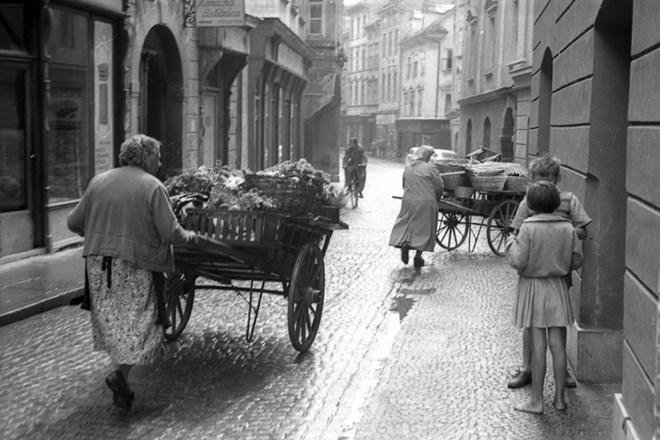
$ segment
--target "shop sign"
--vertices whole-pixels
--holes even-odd
[[[241,26],[245,24],[245,0],[199,0],[197,5],[196,14],[197,27]]]

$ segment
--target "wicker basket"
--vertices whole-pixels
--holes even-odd
[[[471,175],[469,176],[473,189],[481,191],[488,191],[497,192],[502,191],[507,180],[507,176],[497,175],[499,176],[479,176]]]
[[[246,176],[246,180],[245,184],[247,189],[256,189],[263,195],[276,200],[282,213],[292,215],[306,215],[311,209],[320,191],[319,185],[315,181],[302,179],[298,177],[280,177],[252,174]]]
[[[521,193],[525,193],[527,189],[529,183],[529,179],[525,176],[508,176],[504,188],[506,190],[513,191]]]
[[[470,180],[466,174],[456,174],[452,175],[441,175],[444,185],[444,189],[448,191],[453,191],[456,187],[463,186],[470,186]]]
[[[224,242],[228,244],[249,246],[264,243],[280,242],[281,238],[282,227],[285,217],[276,213],[261,211],[235,211],[215,209],[189,209],[183,222],[185,228],[196,232],[201,236]]]

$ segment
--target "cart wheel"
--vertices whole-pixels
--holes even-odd
[[[503,247],[507,239],[512,232],[511,223],[515,215],[518,205],[517,201],[511,199],[507,199],[495,206],[491,212],[487,222],[487,238],[489,246],[494,253],[499,256],[504,256]]]
[[[166,312],[171,322],[172,326],[164,330],[164,336],[169,341],[175,340],[182,332],[187,324],[191,314],[194,299],[195,283],[195,277],[189,274],[183,273],[177,271],[164,274],[165,282],[164,292]]]
[[[322,252],[316,244],[306,243],[298,254],[292,272],[288,295],[288,309],[287,313],[289,337],[294,348],[301,352],[306,352],[314,340],[318,330],[322,314],[324,298],[325,283],[324,264]]]
[[[436,235],[436,242],[445,249],[449,250],[453,250],[461,246],[468,236],[468,230],[470,222],[470,215],[451,213],[447,213],[441,212],[438,221],[438,225]]]

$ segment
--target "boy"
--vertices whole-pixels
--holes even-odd
[[[591,221],[576,196],[570,192],[560,192],[560,207],[555,211],[556,215],[570,220],[580,240],[584,240],[587,235],[586,227]],[[558,158],[550,156],[546,153],[538,158],[530,167],[531,176],[533,181],[547,180],[557,185],[561,179],[560,171],[561,163]],[[531,369],[532,348],[531,343],[531,334],[529,329],[524,329],[522,337],[523,359],[523,365],[507,384],[508,388],[519,388],[530,384],[532,380]],[[528,207],[524,198],[519,205],[511,226],[517,233],[525,219],[532,215],[532,211]],[[567,370],[565,387],[574,389],[577,385],[575,378]],[[571,278],[569,274],[568,282],[570,287]],[[567,333],[564,328],[564,339]]]

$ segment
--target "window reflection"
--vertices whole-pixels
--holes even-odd
[[[66,10],[53,9],[53,30],[48,46],[48,51],[52,61],[50,72],[51,86],[48,113],[49,130],[47,142],[48,148],[48,166],[49,204],[77,199],[81,197],[92,174],[89,164],[91,147],[90,126],[91,115],[87,108],[90,99],[88,91],[89,87],[88,18]]]
[[[25,70],[3,66],[0,69],[0,212],[4,212],[27,209],[26,180],[25,125],[24,115],[25,111],[23,106],[25,101]]]

